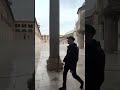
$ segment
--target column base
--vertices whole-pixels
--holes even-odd
[[[58,58],[49,58],[47,61],[47,70],[49,71],[53,71],[60,72],[63,68],[63,63],[59,57],[59,61]]]

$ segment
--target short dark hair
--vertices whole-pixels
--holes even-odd
[[[73,36],[69,36],[69,37],[66,38],[68,39],[72,39],[74,42],[75,38]]]
[[[87,32],[94,36],[96,34],[96,30],[95,29],[92,25],[86,24],[85,25],[85,32]]]

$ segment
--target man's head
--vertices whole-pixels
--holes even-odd
[[[68,42],[68,44],[70,44],[74,43],[75,38],[73,36],[69,36],[68,38],[67,36]]]
[[[85,34],[86,38],[85,36],[86,41],[88,41],[92,40],[92,39],[96,33],[96,31],[94,27],[88,24],[85,24]]]

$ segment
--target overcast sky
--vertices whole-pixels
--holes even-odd
[[[60,34],[63,34],[61,35],[65,34],[65,33],[70,31],[74,29],[75,25],[75,23],[78,19],[77,11],[80,6],[82,5],[85,0],[60,0]],[[49,0],[35,0],[35,14],[38,24],[40,24],[41,27],[40,30],[42,34],[49,34]]]

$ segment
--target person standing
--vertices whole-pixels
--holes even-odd
[[[64,70],[63,75],[63,85],[60,89],[59,87],[59,90],[66,90],[66,86],[67,74],[70,69],[70,73],[71,72],[73,77],[80,82],[81,85],[80,86],[81,89],[83,89],[83,85],[84,83],[82,79],[77,75],[76,69],[78,60],[79,50],[77,46],[74,42],[75,38],[71,36],[67,38],[68,40],[69,47],[68,45],[67,49],[67,53],[63,61],[64,62],[65,62]]]
[[[94,27],[88,24],[86,24],[85,27],[85,79],[86,85],[85,83],[86,90],[100,90],[100,88],[104,80],[104,76],[105,60],[105,54],[101,47],[100,42],[95,40],[94,38],[93,40],[93,38],[96,33],[96,31]]]

